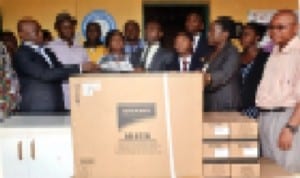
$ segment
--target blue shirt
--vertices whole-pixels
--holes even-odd
[[[138,52],[140,50],[142,51],[144,47],[144,42],[143,40],[139,40],[139,42],[137,44],[133,45],[132,45],[127,42],[125,42],[125,46],[124,49],[126,54],[130,54],[136,52]]]

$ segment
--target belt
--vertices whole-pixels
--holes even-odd
[[[259,108],[260,112],[285,112],[287,108],[283,107],[277,107],[268,109],[263,108]]]

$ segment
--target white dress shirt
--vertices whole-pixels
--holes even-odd
[[[183,72],[184,70],[184,61],[187,62],[187,71],[189,71],[191,63],[191,60],[192,56],[190,55],[186,57],[179,57],[180,67],[180,72]]]
[[[199,41],[201,37],[201,33],[197,33],[199,34],[193,36],[193,51],[195,51],[197,47],[198,41]]]
[[[67,42],[59,38],[55,40],[48,43],[48,47],[54,52],[60,62],[63,64],[82,64],[90,60],[89,59],[89,58],[86,50],[80,45],[75,43],[71,46],[69,46]],[[66,80],[63,86],[65,109],[70,109],[70,99],[69,86],[67,82]],[[82,70],[81,65],[80,66],[80,71]]]

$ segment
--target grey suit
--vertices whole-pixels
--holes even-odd
[[[240,69],[240,63],[239,54],[236,48],[235,48],[229,41],[215,59],[210,60],[210,63],[207,72],[211,74],[212,81],[210,85],[205,88],[205,106],[204,111],[233,111],[239,109],[241,103],[240,88],[239,80],[240,78],[239,67]]]
[[[174,65],[175,55],[175,53],[170,50],[160,47],[159,47],[156,52],[155,52],[149,67],[147,70],[151,72],[152,71],[161,71],[172,70],[172,65]],[[144,68],[145,66],[145,62],[147,61],[143,61],[144,55],[142,50],[139,51],[131,55],[131,59],[130,60],[134,67],[140,67]]]
[[[175,55],[172,51],[159,47],[153,57],[152,61],[148,70],[149,71],[165,71],[169,69],[170,68],[169,66],[173,65],[174,62],[172,61],[175,59]]]

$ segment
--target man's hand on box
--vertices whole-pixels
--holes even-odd
[[[96,72],[98,69],[98,65],[92,62],[86,62],[82,64],[82,71],[85,72]]]

